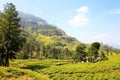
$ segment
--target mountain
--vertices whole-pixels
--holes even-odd
[[[29,21],[40,22],[47,23],[44,19],[36,17],[36,16],[29,14],[19,11],[19,16],[21,17],[22,21]]]
[[[52,25],[48,23],[47,22],[47,21],[41,18],[37,17],[33,15],[22,12],[19,12],[19,17],[21,18],[21,22],[20,23],[22,26],[23,27],[28,29],[31,28],[32,32],[31,34],[35,34],[33,35],[36,36],[36,40],[41,43],[46,45],[51,44],[55,46],[60,46],[64,47],[69,46],[72,48],[80,43],[78,40],[73,37],[69,36],[61,29],[54,25]]]
[[[39,23],[48,23],[46,21],[41,18],[39,18],[33,15],[21,12],[19,12],[19,16],[21,19],[21,20],[20,24],[24,27],[26,27],[31,26],[35,28],[39,27]]]
[[[26,28],[27,27],[32,27],[32,29],[36,30],[40,29],[38,30],[41,30],[41,34],[48,36],[55,35],[61,36],[65,35],[65,32],[62,30],[58,28],[54,25],[48,24],[47,21],[44,20],[44,19],[37,17],[33,15],[22,12],[19,12],[19,17],[21,18],[21,22],[20,23],[22,26]],[[52,35],[51,32],[54,32]]]

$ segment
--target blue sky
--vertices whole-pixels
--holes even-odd
[[[91,43],[95,41],[102,42],[105,44],[112,45],[113,45],[120,48],[120,36],[119,38],[120,30],[120,0],[0,0],[0,10],[3,10],[3,5],[10,2],[14,3],[16,6],[17,10],[22,11],[26,13],[32,14],[36,16],[40,17],[46,20],[48,23],[56,25],[60,28],[64,30],[67,34],[71,36],[76,37],[79,41],[87,43]]]

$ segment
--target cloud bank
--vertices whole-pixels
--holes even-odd
[[[103,44],[107,44],[114,47],[119,48],[120,48],[119,43],[120,45],[120,39],[119,38],[115,38],[114,36],[107,34],[97,34],[99,35],[92,36],[87,38],[83,40],[82,41],[82,42],[87,43],[100,42],[105,43]]]
[[[88,11],[88,7],[87,6],[84,6],[80,7],[80,8],[76,10],[76,15],[75,15],[69,20],[68,24],[72,25],[73,26],[79,27],[86,26],[88,24],[89,20],[88,16],[87,15]]]

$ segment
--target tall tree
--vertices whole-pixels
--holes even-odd
[[[99,52],[98,54],[98,52],[100,48],[100,43],[99,42],[95,42],[91,44],[91,46],[88,51],[89,51],[88,58],[90,63],[91,62],[96,62],[96,61],[98,57]]]
[[[15,58],[15,53],[19,51],[22,47],[24,42],[25,42],[25,39],[22,34],[22,28],[20,26],[19,21],[20,23],[20,18],[18,18],[18,11],[16,11],[15,5],[11,3],[7,3],[4,7],[4,11],[0,14],[0,27],[1,25],[4,31],[3,35],[4,34],[3,38],[2,36],[1,39],[2,40],[0,44],[2,46],[0,47],[4,49],[4,51],[2,52],[4,55],[3,62],[4,64],[2,65],[6,66],[9,66],[9,59]]]
[[[85,56],[86,58],[86,54],[85,50],[86,46],[83,44],[81,44],[77,46],[75,51],[76,53],[75,57],[76,55],[76,58],[75,58],[77,62],[82,61],[84,61]]]
[[[91,47],[92,47],[95,58],[99,57],[98,56],[98,52],[100,48],[100,43],[99,42],[95,42],[93,43],[92,43]]]

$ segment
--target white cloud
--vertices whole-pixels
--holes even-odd
[[[114,9],[113,11],[112,9],[112,14],[120,14],[120,9]]]
[[[79,13],[83,12],[81,13],[87,13],[88,11],[88,7],[86,6],[82,6],[84,7],[80,7],[80,8],[75,11],[77,12],[81,12]]]
[[[119,43],[120,39],[108,34],[99,34],[85,39],[84,38],[83,42],[88,43],[97,42],[101,42],[105,44],[109,44],[120,45],[120,41]]]
[[[106,34],[98,34],[100,35],[93,36],[92,39],[95,40],[103,40],[107,38],[110,38],[110,35]]]
[[[78,9],[76,11],[77,14],[74,16],[73,16],[71,20],[69,20],[68,24],[70,24],[70,25],[78,27],[85,26],[88,24],[89,20],[88,15],[87,17],[88,7],[86,6],[82,6],[84,7],[81,7]]]
[[[97,42],[104,42],[102,43],[114,42],[110,40],[112,40],[110,35],[106,34],[98,34],[100,35],[96,35],[88,38],[83,41],[84,42],[88,43]]]

